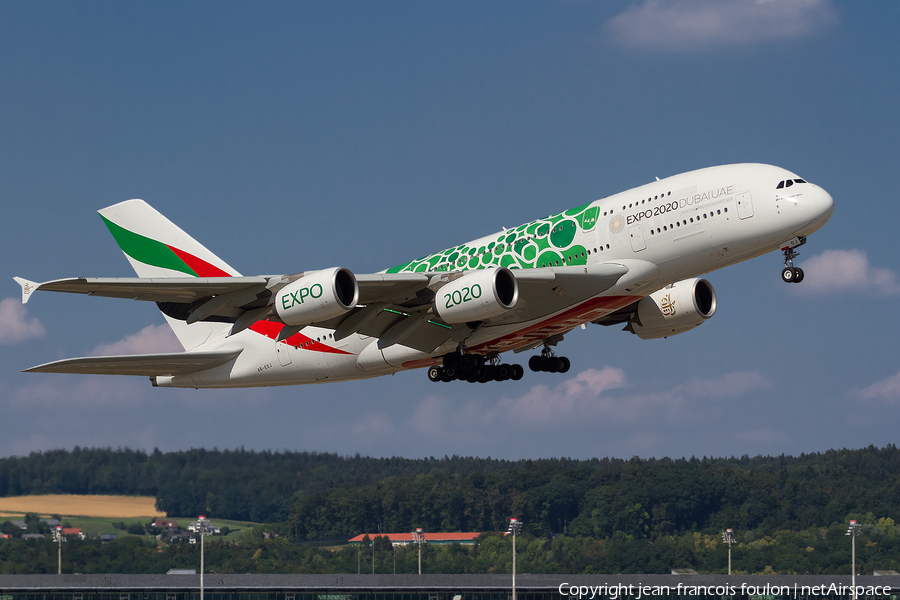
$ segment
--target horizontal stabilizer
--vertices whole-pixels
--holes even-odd
[[[206,370],[225,364],[239,355],[241,350],[234,351],[170,353],[91,357],[86,357],[67,359],[52,362],[27,369],[23,372],[146,376],[183,375]]]

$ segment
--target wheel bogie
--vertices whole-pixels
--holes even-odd
[[[492,381],[520,380],[524,374],[524,368],[517,364],[497,363],[493,360],[487,361],[483,355],[453,352],[447,354],[442,357],[443,366],[435,365],[428,368],[428,379],[434,382],[440,381],[445,382],[456,380],[461,380],[473,383],[486,383]],[[531,357],[540,361],[542,357]]]

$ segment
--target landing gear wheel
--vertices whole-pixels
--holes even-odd
[[[784,256],[784,263],[785,267],[782,272],[782,280],[787,283],[798,283],[802,281],[804,275],[802,269],[793,266],[793,261],[800,254],[794,249],[806,243],[806,237],[798,236],[790,241],[782,249]]]
[[[524,369],[521,365],[517,364],[513,364],[511,370],[511,379],[515,381],[519,380],[523,377],[524,373]]]
[[[495,372],[495,381],[505,381],[511,377],[511,369],[510,365],[506,364],[501,364],[496,367]]]
[[[442,381],[444,374],[443,368],[438,366],[433,366],[428,369],[428,377],[430,381],[435,382]]]
[[[530,369],[535,372],[542,371],[542,357],[537,355],[530,357],[528,364]]]
[[[567,373],[570,368],[571,364],[570,360],[566,357],[559,357],[560,364],[559,373]]]

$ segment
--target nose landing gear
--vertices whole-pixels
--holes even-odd
[[[796,237],[789,241],[787,245],[781,249],[784,255],[784,263],[785,267],[781,274],[782,280],[787,283],[798,283],[802,281],[804,277],[803,270],[798,267],[793,267],[793,260],[800,254],[794,249],[806,243],[806,237]]]

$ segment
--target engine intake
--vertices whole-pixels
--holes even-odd
[[[274,302],[275,313],[285,324],[293,326],[310,324],[327,320],[342,315],[358,304],[359,294],[359,287],[355,277],[348,269],[339,267],[330,269],[306,273],[304,276],[281,289],[276,295]]]
[[[516,305],[518,298],[518,284],[516,278],[509,269],[502,267],[473,271],[445,285],[437,290],[433,307],[436,314],[445,322],[451,324],[464,323],[488,319],[502,314]]]
[[[648,296],[639,301],[635,315],[629,322],[625,329],[637,335],[642,339],[653,339],[675,335],[688,331],[698,326],[715,313],[716,307],[716,295],[712,286],[706,279],[694,278],[675,283]]]

